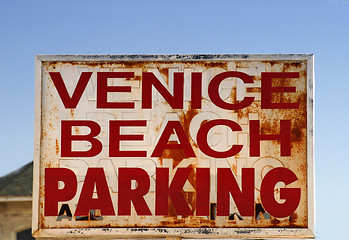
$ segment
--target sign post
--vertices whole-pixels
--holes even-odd
[[[59,238],[164,238],[173,240],[183,238],[314,238],[313,92],[313,56],[305,54],[290,55],[91,55],[77,56],[45,55],[36,57],[36,91],[33,222],[33,235],[38,238],[52,237]]]

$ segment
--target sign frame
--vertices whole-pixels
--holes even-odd
[[[193,55],[37,55],[35,59],[35,115],[34,138],[34,159],[33,182],[33,208],[32,231],[34,237],[39,238],[49,237],[82,239],[100,237],[104,239],[127,238],[156,238],[173,237],[192,238],[196,239],[201,238],[212,238],[216,239],[223,238],[250,239],[276,239],[285,238],[314,239],[315,212],[314,149],[314,56],[311,54],[236,54],[198,55]],[[122,228],[64,228],[56,229],[42,228],[40,224],[39,202],[40,196],[40,170],[42,127],[41,120],[42,98],[42,81],[43,69],[42,67],[44,62],[107,62],[130,61],[163,61],[167,62],[186,61],[205,61],[203,60],[217,61],[235,61],[239,60],[244,61],[288,61],[301,60],[307,62],[307,127],[307,197],[307,206],[308,228],[203,228],[178,228],[174,227],[166,228],[143,228]]]

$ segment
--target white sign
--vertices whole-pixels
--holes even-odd
[[[37,56],[36,71],[36,101],[33,230],[35,237],[55,236],[62,237],[76,235],[80,237],[105,236],[137,238],[176,236],[195,238],[279,238],[287,237],[314,238],[313,138],[313,55],[162,55],[88,56]]]

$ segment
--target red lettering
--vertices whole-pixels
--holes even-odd
[[[210,200],[210,168],[197,168],[196,171],[196,216],[208,216],[209,214]]]
[[[173,109],[183,109],[184,79],[184,72],[174,72],[174,82],[173,97],[169,92],[161,83],[155,76],[152,72],[143,72],[142,78],[142,109],[152,109],[152,87],[154,86],[157,90],[163,97]]]
[[[146,157],[148,152],[144,151],[120,151],[120,141],[124,140],[131,141],[142,141],[143,139],[143,135],[122,135],[120,132],[121,127],[130,127],[135,126],[133,127],[142,126],[146,126],[146,121],[144,120],[119,120],[115,121],[110,121],[110,142],[109,153],[110,157]]]
[[[192,73],[191,84],[191,108],[194,109],[201,109],[202,105],[202,73],[200,72],[194,72]]]
[[[131,201],[138,215],[152,215],[144,199],[144,195],[148,193],[150,186],[150,181],[149,176],[146,171],[140,168],[119,168],[119,183],[118,206],[118,215],[131,215]],[[133,180],[137,181],[137,189],[131,189],[131,181]]]
[[[72,170],[64,168],[45,168],[45,201],[44,216],[58,216],[58,202],[67,201],[71,200],[75,196],[77,189],[77,179],[75,174]],[[60,181],[64,183],[64,187],[61,189],[59,189],[59,183]]]
[[[254,182],[254,168],[242,168],[241,190],[234,175],[230,168],[217,168],[217,216],[230,216],[230,197],[231,195],[241,216],[254,216],[255,187]],[[276,200],[275,193],[275,187],[277,183],[282,182],[286,185],[290,184],[298,180],[297,176],[289,169],[282,167],[271,169],[262,180],[260,192],[261,201],[266,212],[275,217],[282,218],[290,216],[299,206],[301,195],[301,188],[280,188],[280,199],[285,201],[281,203]],[[155,216],[168,216],[170,200],[178,215],[187,216],[193,214],[194,207],[192,211],[183,193],[183,188],[193,168],[178,168],[170,184],[169,182],[169,168],[156,168]],[[144,198],[150,188],[150,179],[148,174],[143,168],[119,168],[118,215],[123,216],[131,215],[131,202],[137,214],[146,216],[152,214]],[[103,168],[88,168],[74,216],[86,216],[93,210],[100,210],[103,215],[115,215],[110,193]],[[45,193],[44,212],[45,216],[58,216],[58,203],[68,201],[74,198],[77,190],[77,178],[72,170],[63,168],[45,168]],[[210,212],[210,168],[196,168],[196,216],[208,216]],[[59,182],[63,182],[65,186],[59,190]],[[132,189],[132,181],[136,181],[136,188]],[[97,197],[93,197],[95,188]]]
[[[131,86],[108,86],[108,78],[133,78],[135,73],[131,72],[98,72],[97,75],[97,108],[117,108],[130,109],[134,108],[134,102],[108,102],[107,98],[108,92],[131,92]]]
[[[191,157],[195,157],[195,154],[192,148],[180,122],[178,121],[168,121],[168,122],[156,146],[155,147],[151,157],[161,157],[162,154],[165,149],[180,149],[184,151],[186,158]],[[169,144],[168,141],[174,130],[177,135],[180,142],[180,143],[176,144],[172,143],[173,144]]]
[[[168,215],[168,198],[170,198],[173,204],[176,211],[177,215],[183,215],[185,216],[192,215],[192,212],[187,203],[182,193],[183,187],[188,178],[190,173],[193,170],[190,168],[178,168],[169,187],[169,168],[156,168],[156,196],[155,203],[156,207],[155,214],[158,215]]]
[[[77,84],[76,88],[73,93],[72,97],[70,97],[65,85],[62,77],[60,73],[58,72],[49,72],[50,75],[56,88],[59,95],[66,109],[67,108],[76,108],[76,107],[78,103],[81,98],[82,94],[86,87],[91,77],[92,73],[93,72],[82,72]]]
[[[291,134],[290,129],[291,124],[290,120],[280,120],[280,134],[271,134],[267,135],[263,134],[260,134],[260,124],[259,120],[250,120],[250,156],[253,157],[259,157],[260,155],[260,141],[263,140],[279,140],[280,142],[281,153],[279,154],[282,156],[291,156]]]
[[[215,105],[223,109],[230,110],[235,110],[242,109],[248,106],[254,101],[254,97],[245,97],[241,102],[235,103],[228,103],[221,99],[220,96],[219,91],[219,87],[222,81],[227,78],[231,77],[235,77],[239,78],[245,83],[253,83],[253,79],[248,75],[244,73],[235,71],[227,71],[229,72],[224,72],[217,75],[210,81],[208,89],[208,93],[211,100]]]
[[[274,194],[275,190],[275,186],[278,182],[282,182],[287,185],[292,183],[298,180],[297,176],[289,169],[281,167],[270,170],[268,173],[267,173],[262,181],[261,186],[261,199],[264,209],[271,215],[278,218],[282,218],[290,216],[297,208],[299,204],[301,195],[301,188],[280,188],[280,198],[286,201],[283,203],[278,203],[275,199]]]
[[[207,138],[209,130],[218,125],[224,125],[230,127],[232,131],[242,131],[241,127],[236,123],[234,121],[223,119],[215,119],[207,122],[201,126],[198,132],[197,137],[197,143],[201,151],[205,154],[211,157],[221,158],[225,158],[233,156],[240,152],[243,147],[242,145],[236,145],[232,146],[229,150],[220,152],[214,150],[208,145]]]
[[[299,73],[297,72],[262,72],[261,75],[261,108],[264,109],[298,109],[299,107],[299,103],[288,103],[282,102],[276,103],[272,102],[272,94],[275,93],[279,93],[296,92],[296,87],[272,87],[272,79],[279,78],[283,79],[288,78],[299,78]]]
[[[92,157],[97,155],[101,152],[103,147],[101,142],[97,139],[95,137],[100,133],[101,129],[99,125],[96,122],[88,120],[63,120],[61,123],[61,157]],[[72,141],[87,141],[91,144],[91,148],[86,151],[72,151]],[[90,133],[86,135],[72,135],[72,126],[83,126],[87,127],[91,129]]]
[[[235,204],[239,211],[242,216],[254,216],[254,168],[242,168],[242,188],[241,191],[232,172],[230,168],[217,168],[217,216],[229,216],[230,197],[229,194],[231,194],[234,200]]]
[[[84,216],[88,214],[90,210],[95,210],[99,209],[102,215],[115,215],[114,209],[109,191],[103,168],[88,168],[85,178],[84,182],[76,209],[75,216]],[[97,198],[93,198],[94,187],[96,188]]]

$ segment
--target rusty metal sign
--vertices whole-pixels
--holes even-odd
[[[96,56],[36,56],[36,91],[33,232],[35,237],[72,237],[89,238],[98,237],[141,238],[175,237],[198,238],[314,238],[313,113],[313,56],[304,54],[292,55],[118,55]]]

